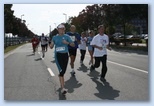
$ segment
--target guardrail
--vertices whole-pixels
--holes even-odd
[[[30,38],[26,38],[18,37],[4,37],[4,48],[8,47],[9,46],[17,45],[22,43],[27,42],[31,39]]]

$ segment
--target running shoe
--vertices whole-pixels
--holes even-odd
[[[100,77],[100,79],[102,82],[106,82],[106,79],[102,77]]]
[[[96,68],[92,65],[91,64],[90,71],[96,70],[94,69]]]
[[[73,70],[71,73],[72,76],[75,76],[75,72]]]
[[[67,92],[67,90],[63,88],[61,91],[61,92],[64,96]]]
[[[83,62],[81,60],[80,63],[81,67],[83,64]]]

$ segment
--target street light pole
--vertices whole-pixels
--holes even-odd
[[[28,27],[29,23],[28,25],[27,23],[27,29]]]
[[[53,23],[55,24],[55,29],[57,27],[56,24],[57,23]]]
[[[65,20],[67,24],[67,14],[63,13],[64,16],[65,14]]]
[[[22,22],[22,18],[24,15],[23,13],[21,16],[21,20]]]

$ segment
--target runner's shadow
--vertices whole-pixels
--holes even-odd
[[[57,91],[59,95],[59,100],[66,100],[66,95],[64,95],[62,94],[60,89],[61,89],[60,87]]]
[[[41,58],[37,58],[39,59],[35,59],[35,61],[39,61],[43,59]]]
[[[55,63],[57,62],[54,60],[50,62]]]
[[[91,72],[87,75],[94,78],[96,77],[96,78],[100,76],[100,73],[95,70],[91,71],[89,71]]]
[[[117,97],[119,96],[119,92],[121,92],[112,88],[114,87],[110,86],[109,82],[103,82],[103,84],[100,80],[100,73],[96,71],[92,71],[87,75],[91,77],[92,81],[96,83],[96,88],[98,91],[98,93],[94,93],[95,96],[101,98],[102,99],[113,100]]]
[[[26,55],[29,56],[34,56],[34,52],[33,54]]]
[[[76,70],[86,72],[90,69],[87,68],[87,66],[85,66],[84,64],[82,65]]]
[[[80,84],[79,81],[78,82],[75,76],[71,76],[73,77],[69,77],[71,78],[65,82],[65,88],[68,89],[68,93],[73,93],[75,88],[78,88],[82,86],[81,82]]]

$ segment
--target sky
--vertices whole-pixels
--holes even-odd
[[[67,16],[67,20],[72,16],[78,16],[81,11],[86,8],[87,5],[93,5],[91,4],[13,4],[12,10],[14,10],[14,15],[19,18],[22,18],[22,20],[26,20],[26,24],[29,30],[30,30],[36,34],[39,35],[43,34],[41,33],[47,34],[49,33],[50,27],[51,25],[51,30],[53,30],[57,25],[61,23],[66,22],[66,18]],[[67,15],[64,15],[65,14]]]

